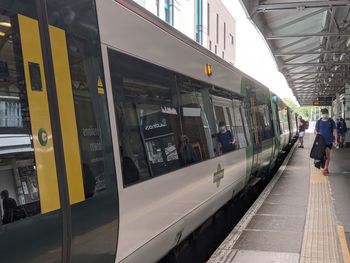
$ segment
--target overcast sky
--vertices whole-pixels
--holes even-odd
[[[265,41],[248,18],[247,18],[239,0],[221,0],[232,14],[236,21],[236,67],[262,83],[268,87],[279,96],[282,98],[290,98],[296,101],[283,75],[279,72],[274,59]]]

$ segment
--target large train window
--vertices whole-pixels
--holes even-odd
[[[36,165],[34,155],[33,139],[30,108],[29,104],[23,65],[22,52],[19,34],[17,16],[9,17],[5,15],[0,15],[0,107],[0,185],[1,199],[0,208],[1,224],[7,224],[37,214],[41,212],[39,190]]]
[[[247,146],[246,136],[244,130],[244,122],[241,111],[241,102],[238,97],[227,91],[219,98],[218,88],[214,89],[211,85],[187,77],[158,66],[113,50],[108,49],[109,60],[117,124],[124,187],[157,176],[209,159],[227,152]],[[219,133],[218,124],[224,120],[227,130],[234,136],[235,144],[231,148],[222,150],[224,146],[219,145]],[[221,102],[213,105],[215,98]]]

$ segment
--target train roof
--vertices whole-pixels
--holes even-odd
[[[118,0],[112,0],[108,1],[100,0],[97,3],[98,17],[100,28],[101,42],[109,46],[121,48],[122,51],[127,51],[122,48],[131,49],[129,43],[122,43],[123,39],[116,40],[111,40],[116,34],[115,28],[124,29],[129,26],[133,29],[136,28],[129,24],[131,20],[126,16],[120,15],[120,13],[114,15],[126,19],[124,23],[113,24],[113,28],[109,28],[111,23],[110,22],[109,15],[113,14],[113,6],[108,4],[113,2],[118,4],[150,23],[177,40],[200,53],[211,60],[215,65],[213,65],[214,69],[214,73],[212,77],[205,78],[204,73],[196,76],[191,75],[191,77],[212,84],[216,86],[225,88],[225,86],[219,84],[223,81],[215,77],[215,66],[219,66],[220,67],[219,71],[226,71],[228,70],[252,81],[259,87],[263,87],[271,92],[265,85],[248,75],[202,46],[184,34],[174,28],[138,4],[132,1]],[[139,48],[134,48],[134,51],[125,52],[146,60],[150,60],[154,62],[152,55],[158,56],[150,51],[146,56],[146,51],[141,55]],[[132,46],[136,40],[131,34],[127,36],[129,37]],[[169,43],[172,40],[166,39],[163,35],[160,39]],[[173,70],[185,75],[190,71],[180,72],[177,69]],[[147,40],[144,39],[145,44],[143,49],[147,49]],[[115,41],[115,43],[119,43],[120,45],[117,44],[113,45],[110,41]],[[138,26],[145,26],[139,22]],[[173,45],[174,52],[177,47]],[[163,66],[164,66],[164,63],[159,63]],[[171,70],[175,68],[170,66]],[[205,64],[203,63],[203,69]]]

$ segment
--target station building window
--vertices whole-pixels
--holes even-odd
[[[196,42],[202,45],[203,43],[203,0],[195,0],[195,16]]]
[[[236,139],[236,149],[246,147],[247,143],[241,109],[242,103],[239,97],[231,92],[216,88],[211,85],[171,71],[161,67],[116,51],[108,49],[111,78],[116,116],[124,187],[192,165],[223,154],[218,148],[218,124],[220,120],[226,121],[228,130],[234,134]],[[213,99],[219,96],[224,100],[224,104],[213,104]]]
[[[165,21],[169,24],[173,26],[174,24],[174,0],[164,0],[164,5],[165,17]]]

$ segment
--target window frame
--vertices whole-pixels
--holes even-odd
[[[115,116],[118,129],[119,130],[121,126],[125,126],[118,117],[119,115],[120,105],[126,105],[126,102],[132,104],[136,110],[138,117],[138,124],[139,134],[142,138],[140,147],[143,147],[142,151],[144,152],[147,162],[147,167],[149,171],[149,177],[146,177],[129,184],[125,183],[123,177],[123,187],[125,188],[151,179],[155,177],[162,176],[212,159],[221,157],[223,155],[229,154],[238,150],[243,150],[249,146],[250,142],[247,136],[248,131],[246,130],[245,119],[243,116],[242,108],[244,104],[244,98],[239,94],[224,88],[213,86],[213,85],[203,81],[199,81],[190,76],[185,75],[159,65],[119,51],[115,49],[108,47],[108,57],[111,76],[111,83],[114,96],[113,95],[113,100],[115,111]],[[123,59],[127,57],[129,63],[147,63],[143,65],[150,65],[154,66],[159,70],[167,71],[173,78],[175,85],[173,92],[176,97],[177,104],[170,106],[176,108],[179,115],[178,120],[181,126],[183,125],[183,113],[182,115],[183,108],[181,100],[182,100],[180,93],[181,89],[179,85],[179,78],[183,78],[194,83],[199,83],[200,86],[195,86],[194,91],[198,92],[207,87],[209,90],[210,101],[212,102],[213,93],[210,91],[222,90],[225,94],[229,94],[233,99],[227,99],[230,106],[225,108],[230,111],[231,118],[234,126],[233,128],[241,127],[245,142],[243,147],[239,142],[238,132],[234,129],[237,143],[239,143],[239,147],[233,151],[218,155],[210,156],[209,141],[203,137],[208,148],[204,150],[209,153],[208,157],[194,163],[185,166],[181,166],[176,169],[154,176],[147,154],[147,148],[145,144],[145,139],[141,130],[139,119],[140,117],[137,110],[139,104],[145,104],[150,103],[150,105],[165,105],[152,100],[141,98],[134,98],[124,94],[125,87],[123,86],[117,88],[117,84],[113,82],[112,72],[118,72],[121,78],[130,78],[122,74],[126,70],[122,70],[114,66],[112,60],[118,58],[120,62],[116,66],[123,67]],[[218,130],[212,131],[210,123],[206,124],[203,122],[201,133],[205,134],[207,125],[212,137],[217,134]],[[238,126],[235,116],[235,109],[240,115],[242,125]],[[203,108],[203,102],[198,102],[201,109],[207,120],[208,118],[208,113]],[[176,130],[173,130],[174,138],[184,135],[183,130],[181,130],[179,134]],[[120,141],[122,137],[118,135],[119,148],[126,146]],[[124,97],[123,102],[117,101],[115,97]],[[214,115],[214,121],[217,122],[218,120],[215,116],[214,108],[210,109]],[[147,76],[146,70],[144,72],[145,76]],[[236,102],[240,103],[237,107]],[[142,78],[137,80],[142,81]]]

